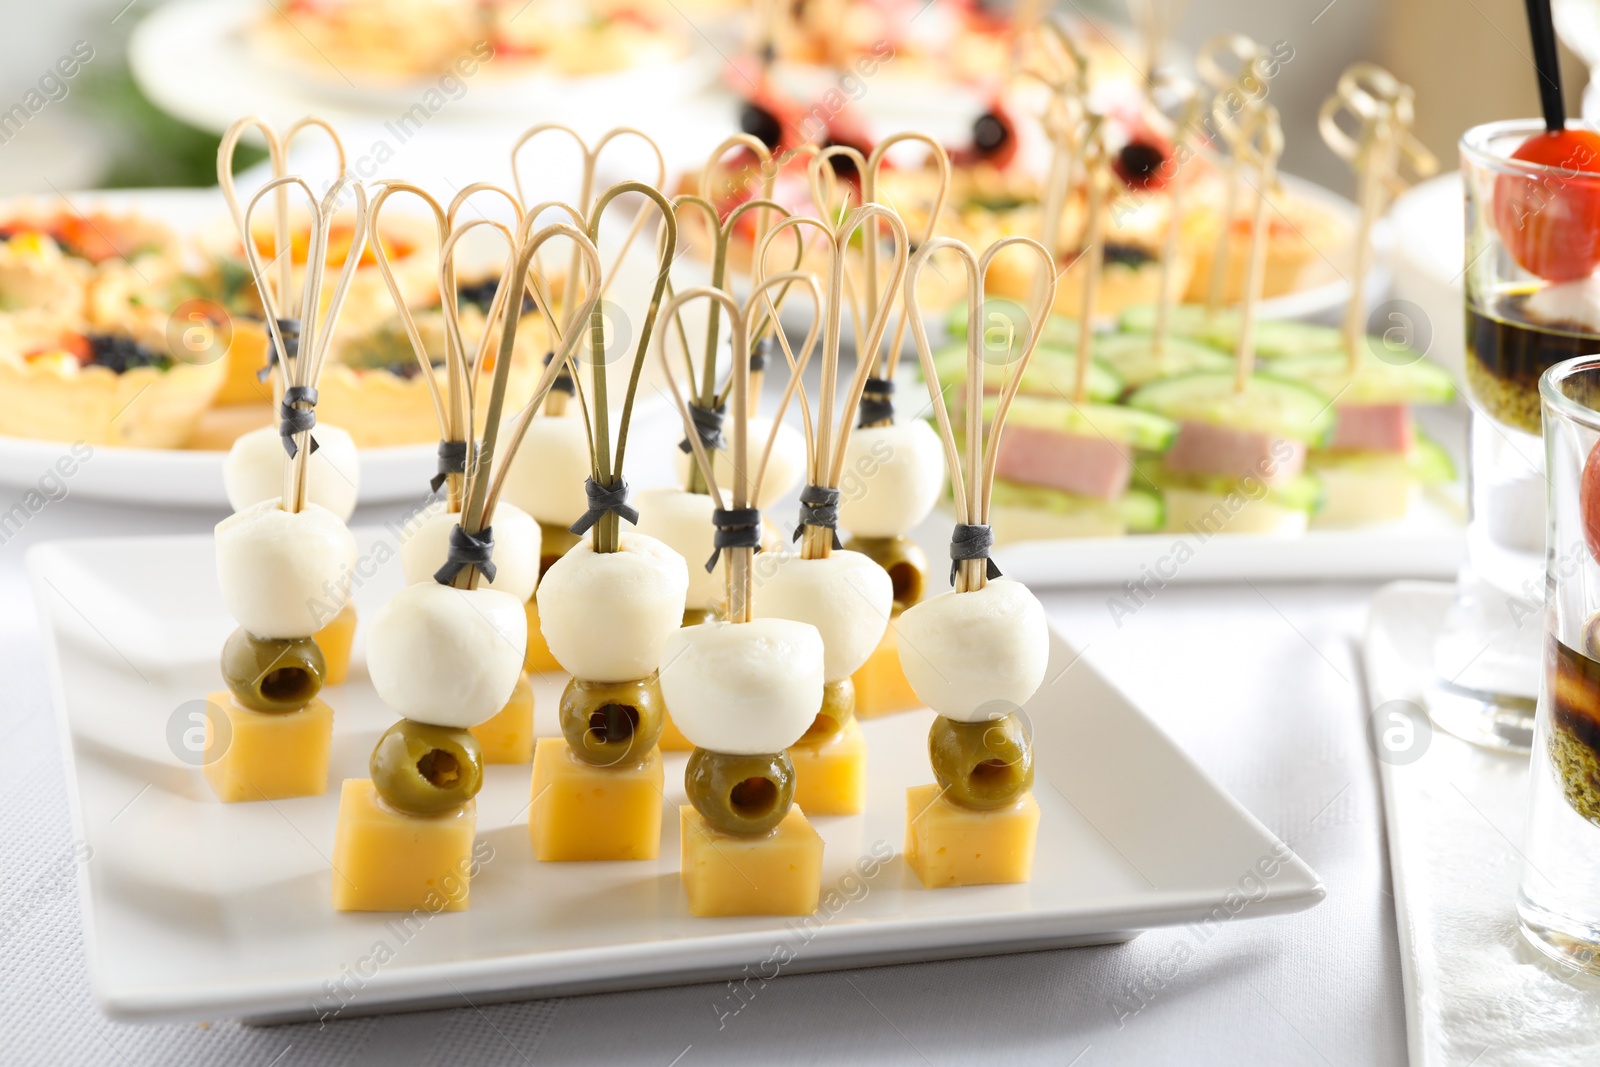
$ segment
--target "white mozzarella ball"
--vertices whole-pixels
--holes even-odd
[[[823,701],[823,641],[816,628],[808,624],[784,619],[761,619],[739,624],[712,622],[682,628],[669,638],[660,679],[662,694],[674,723],[692,744],[712,752],[755,755],[781,752],[799,740],[817,716]]]
[[[285,468],[289,460],[275,426],[267,426],[245,433],[235,440],[224,461],[223,472],[225,490],[231,507],[236,511],[265,500],[280,501],[284,487]],[[348,521],[356,506],[359,489],[360,463],[355,443],[348,431],[320,422],[312,433],[319,446],[308,458],[306,499],[331,512],[342,521]]]
[[[522,601],[508,593],[484,587],[468,590],[426,582],[405,587],[387,602],[367,625],[366,646],[369,673],[376,691],[385,704],[408,719],[443,727],[466,728],[484,723],[505,707],[521,674],[527,636],[526,616]]]
[[[846,679],[864,664],[884,635],[893,607],[893,584],[886,571],[864,554],[851,551],[834,551],[826,559],[806,560],[797,555],[758,556],[754,574],[753,613],[756,618],[784,618],[812,624],[821,633],[825,651],[825,678],[829,683]]]
[[[770,508],[797,487],[805,472],[807,455],[803,433],[788,424],[781,424],[771,451],[755,505],[762,509]],[[749,419],[747,444],[750,465],[749,476],[754,477],[762,452],[773,425],[771,418],[759,416]],[[729,450],[723,449],[713,455],[713,470],[718,486],[724,494],[731,494],[733,483],[733,467]],[[693,454],[676,451],[676,462],[681,484],[686,484],[693,459]],[[724,425],[724,437],[731,444],[732,422]]]
[[[503,498],[534,517],[540,524],[565,528],[578,520],[588,508],[584,482],[592,473],[588,440],[583,420],[574,413],[560,416],[537,416],[530,421],[527,433],[506,474]]]
[[[217,571],[223,602],[228,613],[249,633],[265,638],[294,639],[311,636],[332,620],[346,602],[357,553],[356,541],[342,520],[326,509],[311,503],[296,514],[282,510],[276,498],[250,505],[220,522],[215,529]]]
[[[536,594],[541,631],[555,660],[568,672],[589,682],[618,682],[646,678],[660,667],[666,638],[681,626],[688,585],[687,567],[683,557],[658,539],[625,530],[621,534],[617,553],[596,553],[586,537],[547,569]]]
[[[938,714],[963,722],[984,721],[1030,699],[1043,681],[1049,653],[1048,623],[1042,605],[1023,583],[1001,578],[989,581],[983,589],[967,592],[948,591],[904,610],[896,624],[899,659],[907,679],[917,696]]]
[[[633,500],[641,516],[636,527],[639,533],[659,539],[685,558],[688,574],[687,605],[692,608],[718,609],[726,600],[726,554],[719,556],[716,567],[709,573],[704,567],[714,551],[715,528],[712,523],[715,504],[709,495],[668,488],[652,488],[639,491]]]
[[[491,529],[494,542],[492,560],[496,568],[495,579],[480,584],[509,594],[524,602],[531,597],[538,580],[541,534],[538,524],[520,508],[501,502],[496,507]],[[400,550],[403,571],[407,584],[432,581],[435,573],[446,562],[450,533],[459,520],[459,512],[445,512],[441,506],[432,506],[411,528]]]
[[[840,481],[840,524],[856,537],[885,538],[907,534],[931,512],[943,489],[946,471],[943,446],[936,432],[923,419],[900,424],[853,429],[846,449],[845,464]]]

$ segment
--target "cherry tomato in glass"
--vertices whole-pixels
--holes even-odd
[[[1584,537],[1591,555],[1600,563],[1600,443],[1597,443],[1586,459],[1580,476],[1579,495],[1580,512]]]
[[[1558,132],[1535,134],[1512,154],[1514,159],[1574,173],[1553,172],[1536,176],[1506,175],[1497,179],[1494,194],[1494,219],[1499,235],[1518,266],[1552,283],[1587,278],[1600,264],[1600,135],[1587,130],[1569,129]]]

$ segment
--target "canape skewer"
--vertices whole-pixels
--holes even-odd
[[[1241,34],[1222,34],[1202,44],[1196,58],[1196,69],[1202,81],[1217,93],[1211,113],[1220,136],[1230,147],[1226,165],[1222,222],[1208,285],[1206,306],[1208,316],[1214,314],[1221,305],[1230,259],[1232,226],[1238,205],[1241,153],[1257,112],[1265,102],[1265,82],[1260,79],[1255,69],[1266,53],[1258,43]],[[1237,74],[1229,74],[1220,63],[1223,54],[1231,54],[1240,64]],[[1236,97],[1241,103],[1238,117],[1231,115],[1230,97]],[[1259,83],[1259,92],[1252,88],[1252,83]]]
[[[1264,281],[1270,192],[1276,180],[1277,164],[1283,148],[1283,137],[1277,110],[1268,104],[1258,112],[1245,138],[1238,142],[1241,162],[1254,164],[1257,169],[1254,184],[1256,195],[1247,269],[1247,280],[1240,313],[1240,323],[1235,355],[1235,389],[1241,393],[1247,388],[1255,363],[1255,346],[1254,329]]]
[[[1394,195],[1407,187],[1400,173],[1403,159],[1420,179],[1431,176],[1437,169],[1437,161],[1411,133],[1414,117],[1414,91],[1382,68],[1370,63],[1356,63],[1341,73],[1335,92],[1325,100],[1318,114],[1318,128],[1323,140],[1333,152],[1348,163],[1356,173],[1359,219],[1355,239],[1351,291],[1342,324],[1350,370],[1353,374],[1360,364],[1366,331],[1366,281],[1372,254],[1371,243],[1372,229]],[[1358,129],[1352,138],[1338,125],[1341,113],[1354,117]]]

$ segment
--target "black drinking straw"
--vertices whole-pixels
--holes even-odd
[[[1551,11],[1550,0],[1525,0],[1543,113],[1548,133],[1561,132],[1565,126],[1565,110],[1560,77],[1558,53]]]

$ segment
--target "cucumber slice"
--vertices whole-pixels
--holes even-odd
[[[1128,399],[1128,405],[1180,421],[1192,421],[1266,433],[1315,445],[1326,439],[1335,422],[1335,412],[1327,397],[1306,385],[1258,373],[1249,377],[1245,390],[1237,392],[1232,374],[1211,372],[1197,372],[1152,382],[1135,391]]]
[[[1158,379],[1199,371],[1225,372],[1231,368],[1233,358],[1210,346],[1178,336],[1168,337],[1160,357],[1151,351],[1152,335],[1137,333],[1115,333],[1096,338],[1093,355],[1109,364],[1122,378],[1127,387],[1135,389]]]
[[[1142,460],[1136,463],[1136,482],[1152,486],[1165,493],[1180,489],[1225,499],[1234,493],[1245,499],[1264,498],[1281,507],[1309,512],[1317,509],[1323,500],[1323,486],[1314,473],[1303,473],[1285,481],[1265,487],[1257,480],[1246,486],[1245,480],[1218,476],[1173,472],[1158,461]]]
[[[1455,396],[1454,382],[1448,372],[1418,355],[1413,362],[1398,360],[1386,351],[1384,359],[1368,351],[1352,376],[1343,348],[1299,354],[1274,360],[1268,369],[1272,376],[1301,382],[1328,396],[1336,396],[1339,404],[1439,404],[1451,402]]]
[[[1337,327],[1291,320],[1260,320],[1253,325],[1253,339],[1255,354],[1258,359],[1271,361],[1308,352],[1342,347],[1342,333]],[[1237,348],[1240,321],[1235,317],[1229,320],[1219,320],[1203,335],[1206,341],[1231,353]]]
[[[1293,320],[1257,320],[1252,329],[1256,357],[1269,360],[1306,352],[1342,346],[1342,332],[1336,327]],[[1231,354],[1237,346],[1241,320],[1237,309],[1223,307],[1207,317],[1205,306],[1196,304],[1179,304],[1169,309],[1169,330],[1172,335],[1196,340]],[[1119,328],[1125,332],[1153,332],[1156,318],[1155,305],[1137,305],[1124,309],[1119,319]]]
[[[1455,465],[1447,450],[1436,441],[1419,434],[1413,448],[1405,454],[1367,451],[1312,451],[1308,456],[1308,466],[1317,471],[1338,471],[1361,475],[1384,476],[1401,474],[1423,485],[1449,484],[1457,479]]]
[[[1151,492],[1131,490],[1118,499],[1110,501],[1071,494],[1060,490],[1019,484],[997,479],[992,488],[990,521],[1000,542],[1094,536],[1119,536],[1125,533],[1141,533],[1159,530],[1165,521],[1165,507],[1161,496]]]
[[[1022,379],[1020,393],[1060,398],[1072,396],[1077,372],[1077,357],[1070,351],[1041,345],[1035,352]],[[967,356],[965,344],[948,346],[933,354],[935,370],[941,387],[964,383],[966,376]],[[1088,370],[1088,395],[1091,400],[1107,402],[1117,399],[1123,388],[1122,380],[1100,361],[1092,361]],[[997,389],[1005,371],[1004,367],[992,365],[985,370],[985,380]]]
[[[1198,304],[1179,304],[1169,307],[1168,318],[1169,335],[1202,341],[1210,330],[1223,323],[1236,322],[1238,313],[1229,309],[1221,309],[1208,318],[1205,307]],[[1153,333],[1157,317],[1157,308],[1152,303],[1125,307],[1118,318],[1119,330],[1132,333]]]
[[[1077,320],[1059,315],[1050,315],[1041,338],[1041,344],[1070,349],[1076,348],[1079,329]],[[962,302],[951,308],[945,319],[945,326],[948,336],[953,339],[965,339],[967,332],[967,306]],[[987,310],[1002,315],[1014,326],[1020,326],[1023,321],[1022,305],[1008,298],[991,298],[997,306]],[[1014,308],[1016,313],[1007,313]]]
[[[1065,399],[1020,395],[1014,399],[1008,417],[1008,425],[1020,425],[1066,433],[1099,436],[1148,452],[1163,452],[1170,447],[1177,432],[1177,424],[1159,415],[1126,407],[1100,403],[1074,404]],[[997,397],[985,401],[985,420],[990,419],[999,402]]]
[[[1159,531],[1165,523],[1166,513],[1165,501],[1161,495],[1152,492],[1130,489],[1123,496],[1120,502],[1123,519],[1130,534]]]

